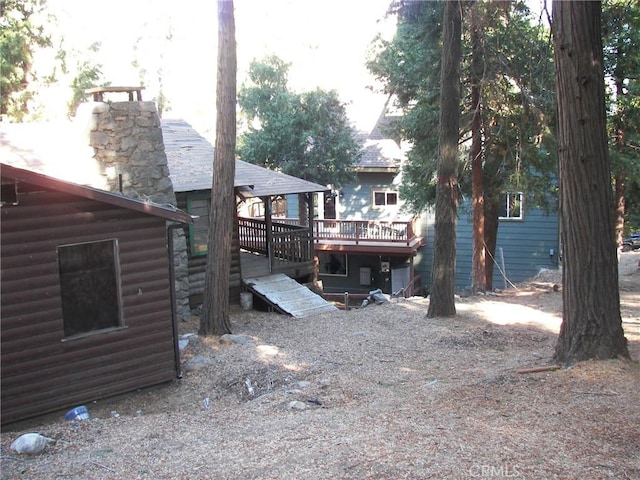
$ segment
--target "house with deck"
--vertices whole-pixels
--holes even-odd
[[[2,192],[1,280],[1,367],[2,423],[11,422],[171,380],[181,375],[176,323],[189,308],[191,295],[201,298],[204,286],[197,283],[202,272],[202,249],[206,244],[205,202],[198,201],[210,191],[211,175],[199,170],[193,157],[187,156],[185,165],[191,185],[183,184],[172,152],[181,204],[194,211],[193,215],[178,209],[155,103],[138,100],[106,101],[102,98],[82,106],[74,124],[0,124],[0,168]],[[273,221],[269,213],[261,219],[237,220],[234,226],[232,300],[244,289],[272,304],[274,309],[299,317],[336,308],[295,280],[310,281],[314,278],[313,227]],[[272,199],[289,194],[299,195],[309,206],[308,218],[314,217],[311,195],[326,188],[240,162],[236,168],[235,191],[238,202],[259,197],[270,213]],[[190,138],[180,140],[168,134],[168,143],[182,152],[198,149]],[[130,93],[129,89],[109,91],[108,87],[99,93]],[[213,158],[212,149],[206,159],[210,169]]]
[[[230,300],[238,304],[241,292],[249,291],[276,311],[297,316],[302,316],[333,310],[333,306],[302,284],[312,284],[317,275],[314,259],[314,223],[307,225],[299,217],[286,221],[276,213],[286,197],[294,197],[299,204],[305,205],[306,213],[305,218],[315,218],[314,199],[316,194],[324,192],[327,187],[242,161],[236,159],[234,184],[237,205],[232,244],[232,260],[230,276]],[[213,165],[213,145],[183,120],[162,120],[162,129],[170,176],[176,196],[178,206],[198,218],[184,230],[187,239],[189,302],[192,308],[202,303],[206,262]]]
[[[371,290],[380,289],[386,293],[407,296],[422,293],[422,277],[417,273],[415,260],[427,240],[422,229],[426,215],[412,216],[404,212],[399,190],[399,175],[404,154],[395,141],[377,134],[363,139],[363,154],[356,168],[357,182],[325,194],[322,202],[323,210],[315,221],[316,235],[315,251],[319,262],[319,272],[326,294],[340,294],[347,291],[353,294],[365,294]]]
[[[105,87],[93,92],[95,101],[81,105],[76,115],[76,122],[87,127],[89,145],[93,151],[93,158],[107,177],[108,189],[136,198],[148,198],[156,202],[166,202],[184,209],[197,219],[185,230],[175,231],[176,296],[179,310],[183,318],[189,316],[192,308],[202,303],[203,298],[213,167],[213,146],[182,120],[161,120],[146,114],[155,108],[155,103],[141,101],[139,87]],[[241,291],[251,291],[275,310],[299,316],[321,312],[333,306],[300,283],[313,280],[314,269],[313,250],[313,225],[273,222],[272,205],[282,196],[295,194],[307,208],[305,217],[313,218],[313,193],[323,191],[327,187],[235,160],[234,197],[238,206],[233,226],[230,277],[230,303],[239,303]],[[264,205],[262,217],[243,218],[239,213],[245,203],[255,201]],[[106,93],[129,93],[128,101],[105,101]],[[287,291],[297,302],[284,302],[276,293]],[[266,287],[274,278],[264,279],[279,273],[279,283]],[[163,200],[156,197],[156,193],[160,188],[168,191]],[[134,90],[138,101],[133,100]]]
[[[347,292],[361,294],[379,288],[386,293],[406,296],[429,293],[430,287],[435,215],[431,208],[419,215],[410,216],[403,209],[403,200],[400,195],[401,170],[405,155],[400,143],[384,134],[382,125],[391,120],[383,114],[372,130],[361,138],[365,152],[356,168],[357,183],[324,194],[316,221],[316,251],[319,261],[319,272],[326,293],[338,295]],[[559,266],[559,230],[557,213],[543,211],[529,203],[525,192],[503,192],[504,205],[499,215],[499,224],[493,275],[495,288],[506,288],[532,277],[543,269],[553,269]],[[471,287],[472,243],[472,218],[469,206],[463,201],[459,208],[457,229],[456,290],[463,292]]]

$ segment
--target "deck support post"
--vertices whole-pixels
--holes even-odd
[[[273,252],[273,248],[272,221],[272,202],[271,197],[267,196],[268,197],[262,197],[262,200],[265,206],[265,214],[266,242],[267,256],[269,259],[269,272],[273,272],[274,264]]]

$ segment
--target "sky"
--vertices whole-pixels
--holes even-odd
[[[87,0],[46,0],[47,8],[58,18],[56,27],[64,39],[64,48],[72,53],[69,58],[89,58],[93,63],[103,65],[104,78],[116,87],[141,85],[140,72],[131,66],[133,59],[147,72],[143,99],[150,100],[158,95],[160,76],[163,91],[170,101],[170,110],[163,116],[188,120],[201,134],[211,138],[215,130],[215,86],[217,51],[217,0],[211,0]],[[394,19],[384,19],[391,0],[234,0],[238,66],[238,88],[242,85],[251,60],[274,54],[290,64],[289,87],[298,92],[316,89],[336,90],[347,107],[348,117],[359,130],[370,131],[384,106],[385,95],[371,91],[371,86],[381,89],[364,66],[367,50],[376,34],[381,33],[390,39],[395,29]],[[59,110],[66,112],[65,103],[68,99],[68,92],[51,90],[49,102],[59,102]],[[529,7],[538,12],[545,0],[529,0]],[[97,53],[90,53],[87,47],[98,41],[102,45]]]
[[[104,77],[114,85],[140,85],[139,75],[131,65],[133,58],[150,73],[142,97],[147,100],[156,95],[160,68],[164,92],[169,97],[171,110],[164,116],[184,118],[205,133],[212,129],[215,116],[215,79],[217,52],[217,8],[215,0],[113,0],[107,2],[92,0],[48,0],[47,6],[56,16],[67,49],[73,49],[103,65]],[[342,101],[348,105],[348,115],[358,128],[369,130],[383,107],[385,96],[372,93],[368,87],[376,83],[364,66],[367,49],[377,32],[391,32],[394,24],[382,21],[391,0],[235,0],[235,13],[238,66],[238,87],[242,84],[251,61],[273,53],[290,64],[289,85],[295,92],[316,89],[337,90]],[[100,50],[94,54],[87,53],[90,44],[100,42]]]

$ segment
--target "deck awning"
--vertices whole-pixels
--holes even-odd
[[[163,137],[171,178],[175,192],[184,192],[210,190],[212,185],[214,147],[184,120],[168,120],[162,119],[162,126]],[[320,192],[330,190],[325,186],[236,159],[234,185],[238,193],[245,198]]]

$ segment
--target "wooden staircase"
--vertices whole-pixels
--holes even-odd
[[[274,274],[265,276],[242,279],[246,289],[266,302],[278,311],[298,318],[315,315],[321,313],[333,312],[339,310],[336,306],[328,302],[322,297],[312,291],[308,288],[289,277],[283,274]]]

